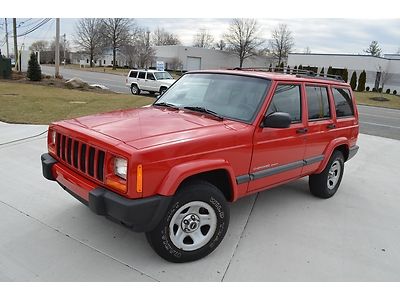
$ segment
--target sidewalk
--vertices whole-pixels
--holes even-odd
[[[0,281],[400,281],[400,225],[398,221],[400,213],[399,193],[400,141],[360,134],[359,142],[360,150],[356,157],[346,164],[346,170],[340,189],[334,198],[322,200],[313,197],[308,191],[307,178],[240,200],[231,206],[231,221],[227,236],[214,253],[199,261],[183,264],[171,264],[158,257],[147,244],[144,234],[135,233],[100,216],[95,215],[86,207],[66,193],[56,183],[46,181],[41,174],[40,154],[46,152],[46,134],[42,134],[48,126],[14,125],[0,123],[0,212]],[[21,141],[11,142],[22,138],[29,138]]]

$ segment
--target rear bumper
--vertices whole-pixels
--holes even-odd
[[[355,145],[351,147],[350,146],[348,158],[347,160],[349,160],[353,157],[355,156],[359,149],[359,146]]]
[[[129,199],[102,187],[97,186],[79,175],[73,173],[59,163],[51,156],[47,153],[41,155],[43,176],[49,180],[57,181],[61,187],[81,202],[88,206],[95,213],[99,215],[103,215],[122,223],[137,232],[145,232],[150,231],[155,228],[167,210],[172,197],[158,195],[146,198],[138,199]]]

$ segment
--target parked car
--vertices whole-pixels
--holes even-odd
[[[175,81],[171,75],[167,71],[145,70],[130,70],[126,79],[126,84],[130,89],[132,94],[139,95],[141,91],[147,91],[152,94],[156,93],[163,94]]]
[[[342,179],[345,163],[356,154],[359,125],[356,103],[350,86],[341,80],[315,76],[282,74],[269,72],[239,70],[189,71],[149,107],[100,114],[51,123],[48,133],[48,152],[41,156],[44,177],[54,181],[97,214],[107,216],[139,232],[145,232],[151,247],[164,259],[174,262],[192,261],[208,255],[219,245],[227,231],[230,217],[228,204],[248,195],[307,176],[311,193],[320,198],[331,198],[337,191]]]

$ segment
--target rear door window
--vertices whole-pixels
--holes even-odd
[[[271,102],[267,111],[267,116],[275,112],[285,112],[290,114],[292,122],[293,123],[301,122],[301,100],[300,85],[284,84],[278,84]]]
[[[146,75],[146,72],[139,72],[138,78],[145,79]]]
[[[331,117],[329,103],[328,95],[328,91],[326,87],[318,86],[306,86],[307,99],[308,107],[308,120],[328,119]]]
[[[335,106],[336,113],[337,117],[345,117],[354,116],[354,109],[350,92],[348,89],[344,88],[339,88],[333,87],[332,90],[334,98]]]

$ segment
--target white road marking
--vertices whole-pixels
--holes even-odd
[[[391,119],[400,120],[400,116],[398,117],[392,117],[379,115],[364,113],[359,113],[359,115],[374,116],[372,117],[384,118]]]
[[[396,126],[386,125],[377,123],[369,122],[360,122],[360,124],[365,124],[378,126],[391,128],[400,129],[400,127]]]

